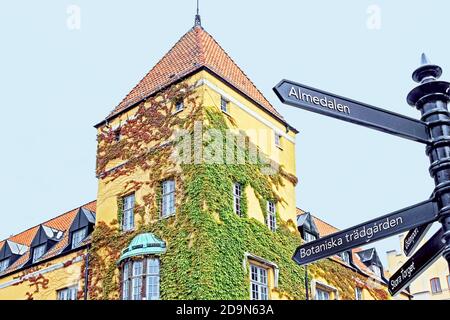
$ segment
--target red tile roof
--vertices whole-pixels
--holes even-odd
[[[215,39],[200,26],[195,26],[186,33],[170,50],[145,76],[131,91],[113,111],[108,117],[109,118],[119,113],[178,80],[204,67],[221,77],[279,119],[283,118],[257,88],[247,76],[228,55],[215,40]]]
[[[65,232],[69,229],[80,207],[79,207],[40,224]],[[8,240],[25,245],[29,247],[37,232],[40,225],[38,225],[16,235],[10,237],[0,242],[0,249],[7,239]],[[68,234],[66,232],[62,239],[40,259],[46,259],[51,258],[61,253],[61,251],[68,245]],[[24,254],[12,265],[3,272],[0,276],[10,272],[15,271],[23,266],[29,259],[30,252],[29,250]],[[81,206],[91,211],[95,212],[96,208],[96,201],[92,201]]]

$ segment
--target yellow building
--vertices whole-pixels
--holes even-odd
[[[442,257],[441,257],[427,269],[415,280],[409,285],[409,291],[414,300],[450,300],[450,278],[448,264],[446,260]],[[393,250],[387,252],[388,268],[390,274],[394,274],[408,259],[403,253]],[[400,248],[403,248],[405,234],[399,236],[400,244]],[[423,245],[427,241],[423,239],[419,246]]]
[[[95,201],[70,211],[0,242],[0,300],[19,299],[53,300],[58,299],[65,300],[84,299],[86,295],[83,289],[84,269],[91,234],[95,224]]]
[[[297,183],[295,163],[295,146],[297,130],[290,126],[198,21],[145,76],[107,117],[97,125],[97,167],[98,189],[97,200],[66,216],[64,226],[47,222],[27,233],[27,240],[9,239],[0,246],[9,259],[14,251],[19,259],[0,273],[0,299],[34,298],[39,299],[74,298],[75,290],[78,298],[140,300],[165,299],[305,299],[307,295],[313,299],[389,299],[382,271],[374,268],[379,264],[373,251],[356,250],[312,264],[307,271],[292,260],[292,254],[302,241],[298,227],[299,220],[308,221],[312,218],[296,208],[295,189]],[[321,236],[337,230],[314,217],[313,223]],[[96,216],[95,229],[90,234],[92,219],[87,219],[87,211]],[[29,292],[29,279],[37,283],[37,291]],[[45,255],[36,260],[32,258],[35,252]],[[74,274],[66,279],[60,272]],[[75,240],[83,245],[71,248]],[[86,233],[76,234],[82,228],[87,228]]]

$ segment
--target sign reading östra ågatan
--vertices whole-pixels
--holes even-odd
[[[402,266],[390,277],[388,285],[390,294],[394,296],[405,288],[418,277],[441,256],[446,244],[442,241],[443,231],[441,229],[433,235],[427,243],[426,243]]]
[[[430,222],[429,224],[425,224],[417,227],[409,231],[407,235],[405,236],[404,241],[403,249],[404,253],[406,256],[410,256],[412,254],[428,231],[432,224]]]
[[[438,212],[438,208],[435,201],[432,199],[407,208],[406,208],[342,231],[330,235],[302,245],[297,248],[293,258],[299,265],[305,265],[313,262],[365,244],[383,239],[409,230],[416,227],[436,220]]]
[[[366,104],[333,94],[303,85],[287,80],[282,80],[273,90],[283,103],[289,105],[336,118],[375,129],[384,132],[419,142],[424,143],[429,143],[429,136],[427,126],[424,122]]]

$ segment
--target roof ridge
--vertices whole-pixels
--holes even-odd
[[[46,220],[46,221],[36,225],[16,234],[14,234],[5,239],[1,240],[0,239],[0,243],[6,242],[6,241],[11,239],[12,238],[25,233],[33,229],[50,222],[63,216],[66,215],[75,210],[86,206],[95,202],[96,202],[96,200],[92,200],[92,201],[86,203],[82,205],[69,210],[53,218]],[[11,240],[12,241],[23,245],[23,243],[21,243]],[[59,230],[57,231],[61,231],[63,230]]]

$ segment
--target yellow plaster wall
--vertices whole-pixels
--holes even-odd
[[[0,279],[0,287],[8,282],[18,280],[23,280],[0,289],[0,300],[24,300],[28,298],[27,293],[31,293],[34,300],[56,300],[57,296],[57,290],[62,289],[76,285],[79,285],[79,290],[81,290],[81,283],[83,276],[81,268],[83,264],[83,260],[76,262],[73,261],[81,254],[85,255],[86,251],[84,250],[79,252],[70,254],[39,265],[37,270],[33,277],[38,277],[41,272],[43,277],[37,281],[38,285],[33,284],[33,281],[27,280],[27,275],[34,272],[34,268],[12,274]],[[63,263],[65,266],[49,272],[45,272],[45,269]],[[42,282],[47,279],[46,287],[43,287]]]

